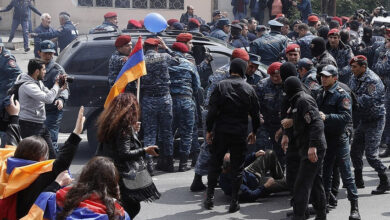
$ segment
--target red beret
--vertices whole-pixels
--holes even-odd
[[[142,27],[141,23],[137,20],[134,20],[132,19],[128,21],[128,24],[130,24],[135,27],[138,28],[142,28]]]
[[[104,19],[105,18],[117,17],[117,13],[115,12],[108,12],[104,15]]]
[[[195,24],[199,27],[200,26],[200,22],[196,19],[195,18],[191,18],[190,20],[189,18],[189,23],[191,23]]]
[[[144,44],[155,46],[159,45],[160,44],[160,40],[156,38],[147,38],[149,39],[145,40]]]
[[[115,47],[121,47],[127,44],[131,41],[131,37],[128,35],[121,35],[116,39],[115,43]]]
[[[387,28],[385,32],[385,35],[388,37],[390,37],[390,28]]]
[[[280,69],[281,65],[282,67],[282,63],[280,62],[275,62],[271,64],[268,68],[267,72],[268,74],[272,74],[276,72],[277,70],[279,73]]]
[[[233,24],[239,24],[241,22],[238,20],[234,20],[230,23]]]
[[[181,33],[176,37],[176,41],[179,42],[185,42],[185,43],[190,41],[190,39],[191,41],[193,37],[192,34],[188,33]]]
[[[144,20],[142,19],[138,21],[140,22],[139,23],[143,26],[144,26]]]
[[[189,51],[189,49],[187,45],[183,43],[179,42],[175,42],[174,44],[173,42],[172,49],[173,49],[177,51],[179,51],[183,53],[188,53]]]
[[[345,16],[342,16],[341,19],[346,21],[347,23],[350,19],[350,18]]]
[[[352,64],[355,62],[360,61],[365,61],[366,65],[367,63],[367,58],[365,56],[361,55],[358,55],[356,56],[351,59],[349,64],[351,65]]]
[[[312,15],[308,17],[308,21],[311,22],[318,22],[319,20],[319,18],[317,16],[313,15]]]
[[[275,18],[284,17],[285,17],[285,15],[281,13],[279,14],[277,14]]]
[[[286,53],[285,51],[286,54],[290,52],[300,52],[300,46],[297,44],[289,44],[286,49]]]
[[[175,19],[169,19],[167,22],[169,26],[172,26],[174,22],[175,23],[180,21],[176,19]]]
[[[328,32],[328,36],[333,35],[339,35],[339,30],[335,28],[333,29],[332,29]]]
[[[236,58],[240,58],[245,61],[249,61],[249,56],[246,50],[245,50],[241,48],[237,48],[235,49],[234,49],[231,58],[232,56],[232,59]]]
[[[336,16],[331,19],[337,21],[341,26],[342,24],[342,19]]]

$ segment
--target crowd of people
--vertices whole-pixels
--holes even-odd
[[[379,158],[390,156],[390,118],[386,111],[390,111],[390,27],[373,27],[371,21],[379,13],[376,8],[372,15],[360,9],[351,17],[326,17],[311,14],[310,1],[267,1],[271,19],[266,26],[257,24],[262,21],[257,13],[247,18],[247,4],[258,13],[266,8],[261,1],[233,0],[235,20],[231,22],[220,10],[214,10],[210,24],[195,15],[193,6],[188,6],[181,19],[168,19],[169,30],[181,30],[172,46],[168,47],[161,37],[150,37],[143,42],[143,50],[147,74],[141,78],[139,86],[133,82],[103,110],[98,120],[98,137],[97,156],[86,164],[77,182],[70,187],[59,189],[72,183],[68,170],[78,145],[83,127],[83,107],[80,110],[75,129],[63,146],[58,145],[58,134],[64,107],[69,95],[67,75],[62,67],[53,60],[59,46],[60,52],[79,34],[66,11],[59,14],[61,28],[56,30],[50,27],[50,14],[41,14],[42,24],[29,35],[36,39],[35,58],[29,61],[27,73],[23,73],[16,64],[16,60],[0,41],[0,59],[3,71],[0,89],[2,101],[1,117],[2,144],[12,145],[17,148],[1,148],[0,153],[5,155],[1,164],[6,188],[0,188],[0,204],[12,208],[0,212],[0,217],[11,219],[28,218],[35,214],[34,201],[54,195],[58,202],[54,204],[58,219],[80,215],[85,207],[97,203],[104,210],[94,215],[105,214],[110,219],[133,219],[140,210],[140,202],[159,200],[160,194],[151,178],[156,169],[166,172],[175,172],[175,137],[179,138],[179,172],[185,172],[194,167],[195,175],[189,190],[194,192],[206,190],[205,209],[212,209],[214,205],[214,192],[217,185],[231,198],[229,213],[240,210],[240,201],[252,202],[277,192],[290,191],[293,213],[287,218],[304,220],[314,213],[317,219],[325,219],[329,209],[337,207],[337,198],[341,178],[351,204],[350,219],[361,219],[358,204],[358,188],[364,188],[363,172],[363,154],[378,174],[379,184],[371,194],[383,194],[390,189],[386,168]],[[120,33],[116,12],[107,12],[102,24],[90,30],[90,34],[109,32],[119,32],[114,45],[116,49],[109,60],[108,84],[112,87],[133,49],[131,36]],[[202,62],[195,62],[192,40],[194,34],[219,39],[235,47],[229,62],[213,71],[212,66],[213,58],[207,55]],[[25,178],[25,183],[8,192],[7,186],[11,188],[14,180],[8,179],[16,169],[24,169],[34,163],[38,173]],[[301,13],[301,20],[289,21],[285,6],[297,6]],[[143,22],[131,19],[125,29],[143,29]],[[201,126],[205,141],[200,145],[197,131]],[[259,65],[267,65],[267,74],[260,72]],[[201,180],[206,174],[208,179],[207,188]],[[140,101],[136,99],[137,88],[141,94]],[[379,155],[379,145],[387,149]],[[31,5],[24,5],[25,9],[30,11]],[[11,3],[12,7],[22,7]]]

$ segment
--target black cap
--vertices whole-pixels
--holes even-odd
[[[52,41],[48,40],[43,40],[45,41],[40,42],[40,51],[43,52],[48,52],[53,53],[57,52],[55,50],[55,45]]]
[[[237,24],[232,24],[231,27],[233,29],[237,29],[242,30],[242,29],[241,25]]]
[[[230,74],[232,73],[236,73],[240,75],[240,76],[244,76],[244,75],[246,72],[248,64],[249,63],[239,58],[236,58],[232,60],[230,66]]]
[[[222,14],[220,10],[215,10],[212,15],[214,17],[218,15],[221,15]]]

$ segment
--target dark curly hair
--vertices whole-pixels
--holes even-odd
[[[70,189],[66,195],[62,212],[57,215],[57,220],[65,220],[68,215],[76,208],[78,207],[80,203],[94,195],[98,196],[102,202],[106,207],[106,212],[110,220],[117,219],[116,217],[120,215],[119,210],[116,210],[115,205],[115,201],[120,199],[119,187],[118,183],[119,179],[119,174],[113,162],[108,157],[94,157],[86,164],[81,173],[78,182]]]
[[[111,102],[108,107],[104,109],[104,110],[99,117],[97,122],[98,126],[98,140],[102,143],[108,141],[114,137],[117,133],[121,131],[125,134],[126,133],[131,133],[133,128],[136,124],[139,118],[140,113],[139,110],[139,106],[135,96],[130,93],[122,93],[114,98]]]

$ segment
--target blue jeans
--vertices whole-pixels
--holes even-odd
[[[173,156],[173,146],[172,123],[172,99],[170,94],[159,97],[155,97],[143,95],[141,107],[142,109],[142,122],[144,133],[144,146],[157,145],[157,135],[162,146],[160,146],[161,152],[163,156]]]
[[[15,33],[16,30],[19,25],[23,26],[22,27],[23,35],[24,46],[24,49],[28,48],[28,42],[29,24],[29,20],[24,20],[20,18],[19,19],[15,18],[14,18],[12,22],[11,32],[10,33],[9,40],[7,41],[11,42],[13,40]]]
[[[385,124],[385,116],[381,116],[376,120],[365,122],[360,121],[355,131],[351,148],[351,157],[353,165],[356,170],[363,170],[363,154],[365,151],[366,158],[371,167],[375,169],[375,171],[381,174],[385,173],[386,168],[383,164],[378,157],[379,151],[379,147],[381,139]]]
[[[327,148],[324,160],[323,175],[323,179],[325,191],[327,193],[331,192],[332,182],[333,166],[337,163],[342,179],[343,183],[347,188],[348,198],[350,201],[358,199],[358,194],[356,186],[354,179],[352,175],[351,166],[350,152],[349,147],[349,138],[346,134],[339,138],[326,138],[328,148]]]
[[[49,131],[54,149],[58,152],[58,135],[61,121],[63,117],[63,111],[61,110],[54,110],[50,111],[47,111],[46,114],[46,119],[45,124],[47,128]]]

